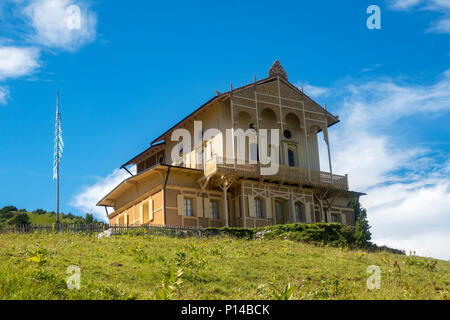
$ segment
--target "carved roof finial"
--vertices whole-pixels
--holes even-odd
[[[287,81],[288,77],[284,69],[278,59],[272,65],[270,69],[269,70],[269,77],[279,76],[285,78]]]

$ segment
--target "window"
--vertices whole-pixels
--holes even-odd
[[[214,201],[214,200],[210,202],[210,215],[212,219],[219,219],[219,205],[218,201]]]
[[[284,133],[284,137],[287,139],[290,139],[292,136],[291,132],[288,130],[284,130],[283,135]]]
[[[295,207],[296,216],[297,222],[301,222],[301,206],[300,204],[296,204]]]
[[[259,155],[258,144],[256,143],[251,143],[249,149],[249,156],[250,156],[249,160],[250,163],[254,162],[258,162],[259,160]]]
[[[336,215],[332,215],[332,221],[333,223],[338,222],[338,217]]]
[[[187,216],[193,216],[193,200],[190,198],[184,198],[184,215]]]
[[[256,217],[259,218],[263,218],[262,205],[262,201],[259,199],[255,199],[255,203]]]
[[[294,167],[295,165],[295,155],[293,150],[292,149],[288,149],[288,162],[289,166]]]
[[[276,205],[277,216],[277,220],[279,221],[283,220],[283,204],[281,202],[277,202]]]

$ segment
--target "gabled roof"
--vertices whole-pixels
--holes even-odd
[[[294,85],[289,82],[285,77],[277,74],[249,84],[240,87],[221,94],[214,97],[188,115],[154,140],[150,143],[152,145],[157,142],[162,141],[164,137],[173,130],[178,127],[188,119],[192,117],[198,113],[209,105],[216,101],[223,99],[229,98],[230,94],[236,93],[237,92],[248,88],[277,80],[278,78],[288,86],[299,94],[303,96],[325,111],[326,110],[315,101],[301,91]],[[339,122],[338,117],[331,114],[330,112],[326,111],[327,115],[331,117],[334,121],[329,123],[328,126],[329,127]],[[276,64],[277,60],[272,67]]]
[[[146,154],[151,152],[156,151],[157,147],[159,147],[165,145],[165,142],[163,142],[156,144],[152,145],[148,148],[139,154],[132,158],[132,159],[125,163],[120,167],[121,169],[129,165],[134,163],[137,159]]]

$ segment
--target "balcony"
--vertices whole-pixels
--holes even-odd
[[[205,162],[204,171],[206,177],[211,177],[215,175],[233,175],[237,177],[241,177],[262,179],[272,181],[279,181],[281,182],[308,185],[319,187],[325,187],[340,190],[348,191],[348,180],[347,175],[343,176],[339,175],[332,175],[328,172],[324,172],[312,170],[311,169],[309,175],[307,169],[280,165],[278,173],[275,175],[262,175],[260,170],[261,164],[228,164],[225,158],[215,157]]]

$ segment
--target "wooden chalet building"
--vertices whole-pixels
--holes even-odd
[[[112,207],[114,211],[107,214],[111,225],[144,225],[222,227],[259,227],[268,225],[298,222],[308,223],[323,222],[338,222],[351,226],[355,225],[354,210],[348,207],[349,200],[363,194],[348,190],[348,175],[336,175],[331,172],[321,172],[319,161],[319,133],[322,132],[327,146],[330,167],[328,128],[339,122],[338,118],[319,105],[290,82],[280,63],[276,61],[270,69],[269,77],[225,93],[219,93],[176,125],[152,141],[150,147],[121,166],[124,170],[135,164],[138,172],[126,179],[98,202],[98,206]],[[278,174],[269,176],[260,174],[260,164],[237,164],[235,160],[233,164],[222,163],[215,154],[213,143],[214,137],[208,141],[202,141],[196,145],[191,140],[192,152],[180,152],[184,162],[177,165],[170,160],[172,149],[180,142],[171,140],[172,131],[179,128],[187,129],[194,137],[194,121],[202,121],[203,132],[209,128],[217,128],[223,132],[227,129],[279,129],[280,163]],[[223,151],[227,147],[223,141]]]

